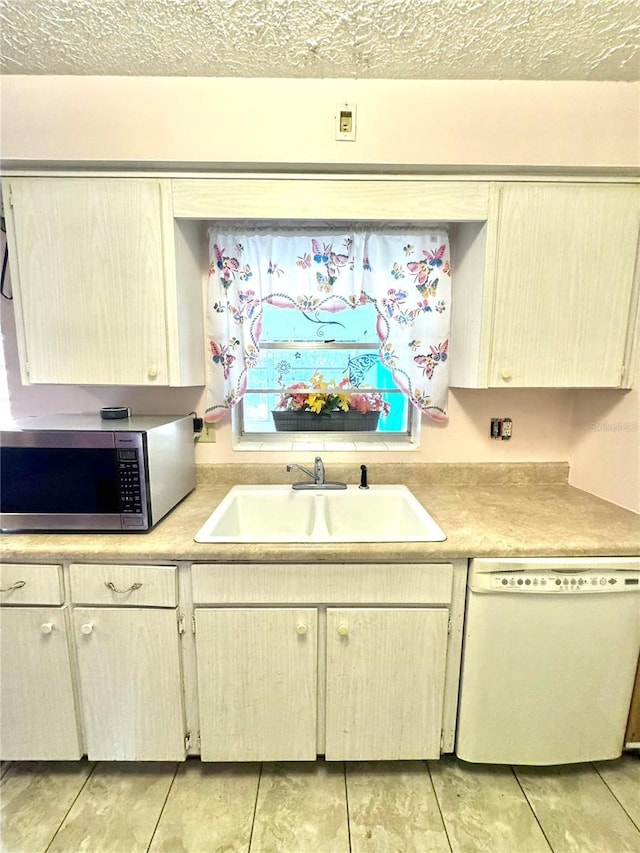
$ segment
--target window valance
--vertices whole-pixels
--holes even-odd
[[[222,224],[209,229],[210,264],[207,315],[208,372],[206,420],[216,422],[238,403],[246,391],[247,373],[259,362],[263,304],[309,312],[354,310],[366,303],[373,303],[376,310],[376,330],[380,360],[391,372],[395,384],[419,410],[435,420],[446,420],[451,289],[451,273],[448,232],[444,227],[414,228],[345,226],[249,226],[245,223],[239,227]]]

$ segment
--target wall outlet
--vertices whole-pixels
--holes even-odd
[[[490,428],[490,437],[493,439],[509,440],[512,436],[513,423],[511,418],[492,418]]]
[[[198,437],[198,443],[216,443],[216,434],[215,427],[213,424],[205,422],[202,431]]]
[[[355,104],[342,103],[337,105],[335,119],[336,125],[335,129],[336,137],[336,141],[355,141],[356,137],[356,108]]]

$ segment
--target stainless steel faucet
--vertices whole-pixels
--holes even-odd
[[[323,461],[320,456],[314,458],[314,466],[312,470],[302,465],[295,463],[289,463],[286,467],[287,473],[297,468],[311,478],[313,482],[297,482],[292,485],[292,489],[345,489],[347,484],[336,482],[325,481],[325,470]]]
[[[313,471],[306,467],[296,463],[287,464],[286,469],[288,473],[295,469],[299,469],[313,479],[313,485],[323,485],[325,475],[323,462],[321,457],[316,457],[314,461],[314,467]]]

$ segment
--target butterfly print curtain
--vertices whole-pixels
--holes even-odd
[[[361,304],[373,303],[376,309],[380,360],[391,372],[396,385],[419,411],[438,421],[446,420],[451,292],[451,274],[448,232],[442,228],[348,227],[343,229],[256,227],[244,223],[236,227],[227,224],[209,229],[210,262],[207,313],[207,422],[219,421],[245,394],[248,371],[259,362],[263,304],[267,303],[284,309],[310,311],[322,309],[334,312],[354,309]]]

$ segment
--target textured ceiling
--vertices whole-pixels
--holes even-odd
[[[9,74],[122,75],[162,76],[433,79],[634,80],[640,79],[640,17],[636,0],[344,0],[338,3],[331,0],[0,0],[0,71]]]

